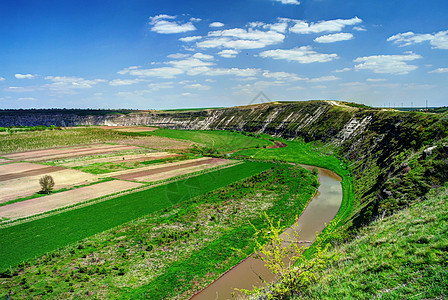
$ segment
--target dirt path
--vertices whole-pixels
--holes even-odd
[[[114,180],[111,181],[100,183],[89,186],[83,187],[68,191],[15,203],[0,207],[0,217],[11,219],[13,219],[30,216],[79,203],[89,200],[115,193],[142,186],[142,184],[126,181]]]

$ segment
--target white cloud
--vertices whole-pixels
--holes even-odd
[[[260,56],[264,58],[282,59],[290,61],[294,61],[300,63],[305,63],[303,64],[318,62],[326,62],[331,61],[339,57],[337,54],[325,54],[319,53],[313,50],[311,46],[303,46],[299,48],[288,49],[290,50],[278,49],[265,51],[260,53]]]
[[[212,87],[205,85],[201,85],[203,84],[195,83],[197,84],[193,84],[185,85],[184,87],[189,89],[202,90],[208,90]]]
[[[386,79],[376,78],[369,78],[365,81],[370,82],[382,82],[386,81]]]
[[[352,68],[346,67],[346,68],[335,70],[332,72],[339,73],[346,72],[352,70]]]
[[[328,87],[324,85],[319,85],[317,86],[313,86],[310,88],[319,89],[325,89]]]
[[[298,20],[294,21],[297,23],[289,30],[292,32],[300,34],[305,34],[325,32],[337,32],[343,30],[347,26],[358,24],[363,22],[359,17],[355,17],[351,19],[338,19],[326,21],[322,21],[314,23],[309,23],[305,21]]]
[[[218,53],[221,57],[228,58],[235,58],[239,52],[240,51],[229,49],[225,50],[223,50]]]
[[[448,73],[448,68],[439,68],[437,69],[436,69],[432,71],[428,72],[429,73]]]
[[[176,59],[181,59],[185,58],[190,57],[190,54],[176,53],[175,54],[171,54],[166,57]]]
[[[297,0],[275,0],[273,1],[281,2],[283,4],[289,4],[300,5],[300,2]]]
[[[41,87],[48,88],[51,90],[58,91],[62,91],[72,89],[84,89],[91,88],[95,85],[99,83],[106,82],[106,80],[101,79],[87,80],[83,78],[78,77],[62,76],[46,76],[45,79],[53,82],[45,85]]]
[[[36,89],[36,87],[21,87],[11,86],[6,88],[3,90],[10,92],[34,92]]]
[[[171,64],[174,68],[181,70],[189,70],[193,68],[204,67],[211,66],[215,64],[211,62],[207,62],[193,57],[182,60],[171,61],[167,62],[167,64]]]
[[[364,27],[360,26],[356,26],[352,28],[354,29],[352,30],[359,31],[367,31]]]
[[[364,69],[373,71],[374,73],[387,74],[391,74],[400,75],[407,74],[412,71],[418,68],[417,66],[413,65],[409,65],[405,62],[410,61],[422,58],[422,56],[409,52],[404,55],[378,55],[374,56],[360,57],[353,61],[360,64],[355,65],[355,70],[360,70]]]
[[[37,75],[27,74],[15,74],[15,78],[20,79],[32,79],[37,77]]]
[[[201,48],[217,48],[219,47],[235,49],[254,49],[266,47],[266,46],[280,43],[284,40],[285,36],[279,32],[271,30],[269,31],[263,31],[250,28],[248,30],[239,28],[235,28],[233,29],[221,30],[209,32],[208,39],[197,43],[196,45]]]
[[[208,25],[213,28],[222,27],[226,25],[220,22],[213,22]]]
[[[438,49],[448,49],[448,31],[442,31],[432,34],[418,34],[411,32],[401,33],[391,36],[386,40],[395,43],[393,44],[398,44],[400,47],[413,45],[427,41],[429,41],[433,48]]]
[[[6,79],[4,77],[0,77],[0,81],[5,81]]]
[[[135,84],[140,82],[144,80],[138,79],[114,79],[109,82],[109,85],[114,86],[122,86]]]
[[[191,93],[185,92],[187,93],[183,93],[180,95],[185,96],[194,96],[196,95]]]
[[[319,82],[332,81],[341,79],[341,78],[331,75],[329,76],[324,76],[316,78],[309,79],[308,82],[313,82],[311,83]]]
[[[175,16],[163,15],[159,15],[151,18],[149,24],[152,25],[151,31],[153,31],[162,34],[170,34],[187,32],[196,30],[196,27],[190,22],[185,23],[181,23],[173,21],[167,21],[172,20],[176,18]]]
[[[271,24],[267,24],[262,22],[252,22],[248,24],[249,27],[254,28],[262,28],[268,30],[276,31],[278,32],[285,33],[288,26],[288,22],[291,21],[291,20],[283,18],[278,18],[279,22]]]
[[[23,98],[19,98],[16,100],[21,101],[35,101],[38,99],[31,97],[21,97]]]
[[[202,38],[202,36],[191,36],[187,37],[179,38],[180,41],[185,42],[190,42],[198,40]]]
[[[193,57],[201,60],[214,60],[214,57],[211,55],[209,55],[201,53],[197,53],[193,55]]]
[[[173,78],[177,75],[183,74],[184,72],[185,71],[178,68],[170,67],[164,67],[149,69],[141,69],[141,67],[137,67],[133,66],[133,67],[126,68],[118,72],[117,73],[122,75],[127,74],[140,77],[148,77],[169,78]]]
[[[315,39],[314,40],[315,42],[320,43],[331,43],[341,41],[350,40],[354,38],[353,34],[349,33],[337,33],[335,34],[331,34],[318,37]]]
[[[172,82],[161,82],[157,83],[152,83],[148,84],[148,86],[150,89],[150,91],[157,91],[163,89],[170,89],[174,87],[174,83]]]
[[[188,75],[196,76],[194,75],[216,76],[226,76],[226,75],[242,77],[252,77],[257,75],[260,71],[259,69],[245,68],[247,69],[231,68],[217,68],[202,67],[198,68],[192,69],[187,72]]]
[[[290,81],[307,80],[307,78],[303,78],[297,75],[298,74],[283,72],[276,72],[264,71],[262,75],[264,76],[262,77],[278,80]]]

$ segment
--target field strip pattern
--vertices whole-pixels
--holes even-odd
[[[102,174],[99,176],[107,177],[111,177],[116,178],[117,176],[138,172],[144,172],[142,171],[157,169],[166,167],[166,164],[158,164],[154,165],[150,165],[145,167],[139,167],[137,171],[134,169],[130,169],[113,172],[111,172],[106,174]],[[197,161],[201,161],[209,159],[211,159],[207,157],[204,157],[200,158],[188,160],[186,160],[175,162],[169,163],[169,165],[182,165],[190,162]]]
[[[142,184],[126,181],[114,180],[112,181],[104,182],[59,193],[38,198],[15,203],[0,207],[0,217],[11,219],[26,217],[38,214],[83,202],[89,200],[116,193],[142,186]]]
[[[54,166],[43,166],[43,168],[42,168],[20,172],[16,172],[7,174],[0,174],[0,181],[4,181],[9,180],[25,177],[33,176],[37,175],[41,175],[54,172],[59,171],[65,170],[65,168]]]
[[[203,171],[209,169],[227,165],[234,164],[234,161],[224,160],[217,160],[219,161],[214,161],[210,163],[180,168],[175,168],[177,169],[167,171],[167,170],[155,174],[138,177],[134,179],[135,181],[148,182],[153,182],[168,179],[174,177],[185,175],[196,172]]]
[[[63,158],[80,156],[85,155],[90,155],[108,153],[112,153],[118,151],[140,149],[136,146],[116,145],[104,145],[101,147],[91,147],[75,148],[52,150],[41,150],[25,152],[21,153],[9,154],[2,155],[5,157],[11,159],[19,160],[36,161],[42,161]]]
[[[222,164],[230,163],[233,161],[223,160],[225,159],[209,158],[204,159],[200,158],[202,159],[197,159],[188,161],[184,161],[178,164],[173,163],[166,166],[161,166],[157,168],[146,170],[139,171],[135,171],[131,173],[115,176],[114,178],[125,180],[134,180],[138,181],[144,179],[150,179],[152,174],[154,175],[171,171],[175,171],[179,170],[179,174],[175,174],[172,176],[181,175],[181,169],[186,169],[191,167],[195,167],[203,165],[207,165],[211,167]],[[155,180],[160,180],[159,178]]]
[[[0,262],[0,269],[16,264],[55,249],[80,240],[87,237],[146,215],[182,202],[193,197],[198,196],[240,180],[259,173],[272,167],[275,164],[260,162],[245,162],[241,164],[166,184],[116,197],[111,199],[46,217],[4,228],[0,228],[0,249],[2,249],[2,258]]]
[[[17,178],[3,181],[0,181],[0,203],[6,202],[15,199],[32,195],[41,189],[39,181],[43,174],[37,175]],[[66,169],[61,168],[64,170],[60,170],[46,173],[45,174],[52,176],[55,182],[54,190],[85,184],[88,184],[97,181],[99,177],[96,175],[90,174],[76,170]]]
[[[145,153],[141,154],[125,155],[113,156],[101,158],[96,158],[78,161],[73,161],[61,164],[64,166],[71,167],[84,166],[89,164],[98,163],[106,163],[119,162],[117,161],[124,162],[132,162],[160,159],[179,156],[179,154],[172,153],[166,152],[156,152],[154,153]]]

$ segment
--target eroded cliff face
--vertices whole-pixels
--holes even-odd
[[[144,125],[157,126],[174,129],[215,130],[231,130],[263,133],[286,138],[300,137],[307,141],[314,141],[318,140],[335,145],[340,156],[348,161],[353,172],[358,210],[354,212],[352,223],[357,226],[369,221],[375,215],[407,205],[414,199],[423,195],[431,188],[442,184],[448,180],[447,170],[448,164],[448,115],[404,112],[389,110],[373,109],[353,104],[332,101],[295,102],[271,103],[240,107],[191,111],[155,111],[133,112],[125,114],[114,113],[99,115],[83,115],[57,111],[34,113],[27,111],[14,115],[0,112],[0,126],[39,125],[73,126],[78,125],[100,125],[121,126]],[[431,148],[430,156],[424,151]]]

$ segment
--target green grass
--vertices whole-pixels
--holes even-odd
[[[273,168],[202,195],[195,197],[95,235],[76,243],[49,253],[30,262],[7,270],[0,274],[0,297],[11,290],[13,298],[29,297],[62,298],[130,298],[135,299],[148,297],[152,299],[185,298],[215,279],[253,251],[253,229],[249,222],[260,228],[267,225],[262,212],[266,212],[272,219],[281,219],[283,227],[292,224],[315,192],[313,185],[316,179],[311,173],[301,168],[283,164],[273,164]]]
[[[191,141],[200,144],[205,147],[214,149],[219,152],[226,152],[243,149],[274,145],[271,142],[261,139],[255,137],[247,136],[237,132],[221,131],[208,131],[186,130],[179,130],[159,129],[150,133],[152,135],[182,140]]]
[[[425,200],[382,220],[378,220],[361,230],[356,239],[333,250],[331,254],[335,254],[339,257],[323,272],[319,276],[318,282],[311,285],[306,289],[297,291],[298,298],[315,299],[372,299],[376,298],[387,299],[445,299],[448,294],[448,191],[445,187],[438,195],[433,195]]]
[[[170,206],[229,184],[235,181],[255,174],[272,167],[273,164],[250,162],[242,164],[159,186],[146,190],[117,197],[113,199],[77,209],[10,227],[0,229],[0,249],[2,249],[2,255],[0,263],[0,269],[17,264],[24,260],[30,259],[36,256],[77,241],[97,233],[153,212]]]

